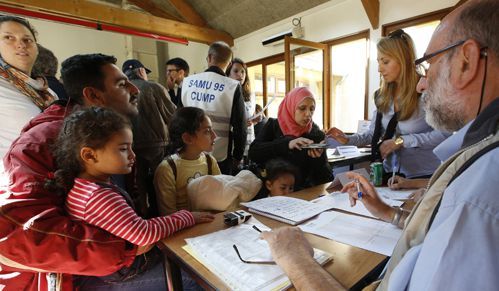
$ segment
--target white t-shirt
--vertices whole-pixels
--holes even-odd
[[[32,101],[31,99],[23,94],[13,85],[7,80],[0,77],[0,102],[1,106],[0,115],[0,121],[2,125],[0,132],[0,168],[3,163],[3,158],[10,147],[11,143],[19,136],[21,130],[34,116],[38,115],[41,111]]]

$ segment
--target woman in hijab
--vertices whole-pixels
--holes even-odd
[[[11,144],[19,135],[21,130],[30,119],[38,114],[57,98],[55,93],[48,89],[48,84],[44,78],[32,78],[31,71],[38,54],[38,50],[36,42],[35,30],[27,21],[21,18],[13,16],[0,16],[0,102],[2,109],[0,112],[0,119],[2,122],[2,129],[0,132],[0,171],[2,167],[1,161]]]
[[[277,119],[269,119],[259,134],[251,145],[249,151],[249,158],[263,168],[266,162],[277,157],[287,160],[299,169],[299,174],[294,188],[304,188],[328,182],[332,180],[332,175],[331,170],[327,161],[325,150],[321,149],[307,148],[308,144],[319,143],[324,140],[325,135],[316,124],[312,122],[312,117],[315,110],[315,100],[311,91],[305,87],[299,87],[290,91],[281,103],[279,107]]]

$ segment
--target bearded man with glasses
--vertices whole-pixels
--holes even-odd
[[[470,0],[444,18],[434,33],[423,59],[416,61],[418,65],[426,61],[430,64],[423,68],[418,88],[424,96],[427,121],[438,130],[465,131],[460,150],[444,162],[433,175],[425,194],[406,221],[403,233],[394,250],[385,272],[381,276],[381,281],[368,285],[367,290],[496,290],[499,285],[499,254],[497,247],[499,240],[499,197],[497,188],[499,184],[499,85],[496,78],[499,73],[499,35],[495,32],[499,24],[499,0]],[[341,284],[311,259],[311,249],[300,230],[295,228],[282,228],[276,231],[263,233],[263,237],[268,241],[276,263],[282,267],[298,290],[342,290]],[[374,205],[367,205],[378,197],[374,188],[361,176],[351,173],[348,178],[358,178],[362,185],[363,202],[369,210]],[[348,191],[352,199],[357,199],[357,190],[350,184],[342,190]]]

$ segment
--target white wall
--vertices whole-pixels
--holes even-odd
[[[194,42],[190,42],[187,46],[179,44],[173,43],[168,43],[168,59],[179,57],[187,61],[189,65],[190,70],[190,74],[198,73],[203,71],[207,68],[207,64],[206,60],[208,49],[208,45],[203,44]]]
[[[76,26],[34,19],[28,19],[38,32],[38,39],[39,43],[53,52],[58,59],[60,63],[67,58],[76,54],[101,53],[109,55],[113,55],[118,59],[117,63],[119,67],[127,58],[131,57],[130,41],[131,37],[121,34],[95,30]]]
[[[319,42],[336,38],[369,29],[371,41],[369,63],[369,95],[371,96],[379,86],[379,75],[377,71],[376,52],[375,44],[381,36],[381,25],[423,14],[455,5],[459,0],[380,0],[380,24],[378,30],[373,30],[360,0],[342,0],[338,1],[330,1],[311,9],[298,14],[249,34],[235,39],[234,54],[247,62],[283,52],[285,46],[265,47],[261,44],[263,39],[292,28],[291,20],[295,17],[302,17],[301,22],[306,31],[304,39]],[[371,101],[369,109],[370,116],[375,105]]]
[[[158,54],[165,54],[167,59],[175,57],[180,57],[186,60],[190,66],[191,73],[203,72],[206,68],[206,58],[208,46],[200,43],[190,42],[188,46],[174,43],[168,43],[164,52],[158,52],[155,40],[142,37],[138,37],[104,31],[100,31],[88,28],[29,18],[28,19],[38,32],[38,39],[39,43],[53,52],[58,59],[60,63],[69,57],[77,54],[100,53],[116,56],[117,60],[117,65],[121,68],[122,63],[129,58],[136,58],[141,60],[145,66],[152,70],[152,73],[149,75],[150,79],[165,83],[160,77],[159,71],[164,69],[164,61],[159,62]]]

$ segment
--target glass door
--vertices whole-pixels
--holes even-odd
[[[324,98],[324,96],[329,96],[330,86],[329,82],[324,82],[327,78],[329,67],[329,55],[328,46],[325,44],[287,37],[285,39],[285,83],[287,92],[294,88],[304,86],[309,87],[314,94],[316,101],[316,110],[313,117],[314,122],[322,128],[329,123],[329,98]]]

